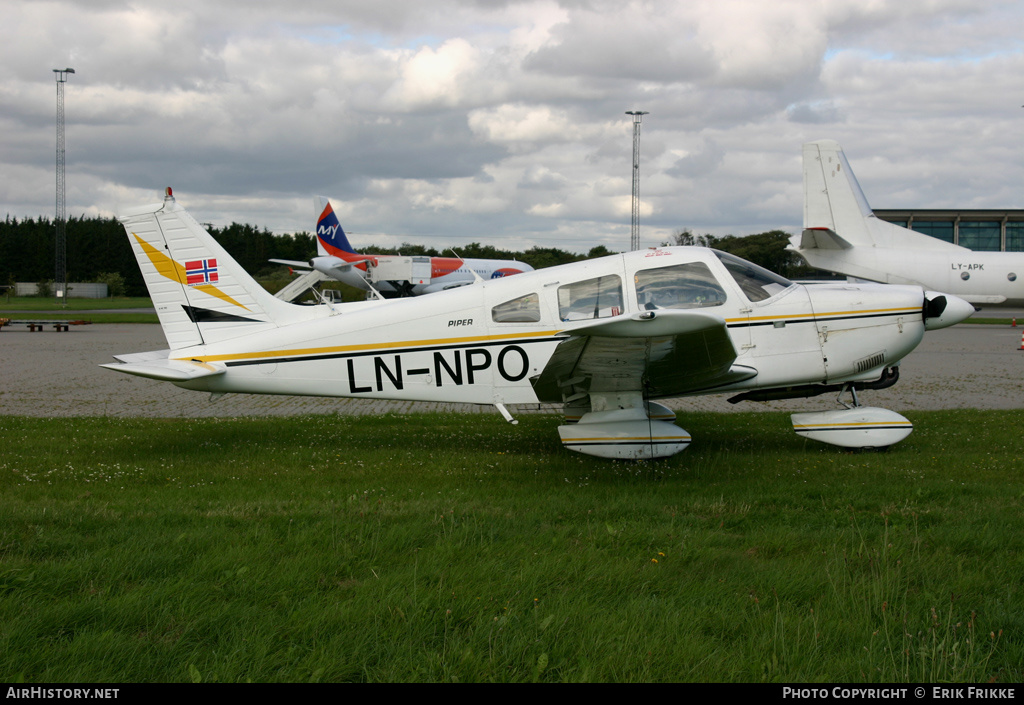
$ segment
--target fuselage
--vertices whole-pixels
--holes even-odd
[[[972,303],[1019,305],[1024,304],[1024,253],[998,252],[977,252],[958,247],[945,250],[929,250],[876,247],[857,247],[847,250],[798,250],[814,268],[835,271],[860,278],[885,283],[916,285],[958,296]]]
[[[873,380],[917,346],[925,330],[921,287],[867,285],[797,285],[731,256],[703,248],[673,247],[633,252],[490,280],[422,297],[341,305],[331,317],[294,323],[266,332],[173,351],[172,358],[226,365],[226,373],[181,383],[186,388],[220,392],[270,393],[501,404],[566,401],[554,392],[536,390],[530,380],[541,374],[558,345],[576,330],[604,321],[629,318],[640,322],[661,310],[694,310],[722,318],[736,353],[735,364],[757,372],[746,379],[700,393],[773,388],[799,384]],[[629,346],[642,344],[653,359],[660,345],[671,346],[671,338],[654,337],[624,340],[623,365],[630,365]],[[613,359],[608,374],[615,375]]]

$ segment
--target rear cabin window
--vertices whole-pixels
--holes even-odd
[[[635,281],[638,305],[641,310],[650,310],[662,308],[685,309],[719,306],[726,302],[726,294],[706,264],[699,262],[689,263],[639,271],[635,275]]]
[[[764,268],[730,254],[715,250],[715,253],[751,302],[758,302],[772,297],[793,285],[791,281]]]
[[[617,316],[623,313],[623,303],[621,277],[615,275],[605,276],[561,286],[557,292],[560,317],[562,321],[574,321]]]
[[[535,292],[497,305],[492,308],[492,321],[497,323],[532,322],[539,322],[541,318],[539,302],[539,297]]]

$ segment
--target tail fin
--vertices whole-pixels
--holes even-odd
[[[357,254],[349,242],[328,199],[318,195],[314,199],[314,207],[317,218],[316,230],[318,251],[319,256],[333,256],[348,260],[350,258],[345,255]]]
[[[839,144],[831,140],[822,140],[803,144],[804,220],[804,227],[800,249],[848,249],[856,247],[943,250],[962,249],[934,238],[878,219],[874,214]]]
[[[177,204],[169,187],[164,202],[134,210],[121,216],[120,220],[128,235],[169,345],[172,350],[222,341],[310,317],[301,308],[274,298],[247,274],[186,210]]]

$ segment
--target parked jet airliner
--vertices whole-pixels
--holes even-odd
[[[735,400],[763,400],[851,392],[852,408],[793,415],[794,430],[807,437],[844,446],[885,446],[903,439],[912,429],[909,421],[893,411],[859,405],[855,391],[889,386],[897,380],[897,364],[918,345],[926,331],[958,323],[973,312],[963,300],[913,286],[857,285],[799,285],[734,256],[702,247],[669,247],[630,252],[484,281],[422,297],[301,306],[283,302],[263,290],[175,200],[168,189],[165,201],[121,216],[167,338],[168,350],[120,355],[107,368],[218,395],[231,392],[454,402],[493,405],[507,420],[515,422],[505,405],[555,403],[563,405],[566,421],[558,430],[565,448],[601,457],[638,459],[671,456],[687,447],[691,436],[673,423],[676,414],[654,399],[730,392]]]
[[[444,257],[410,257],[383,255],[360,255],[351,245],[328,199],[319,196],[314,198],[314,207],[317,214],[316,230],[318,255],[307,262],[271,260],[295,268],[309,267],[329,277],[365,291],[373,289],[388,297],[423,295],[470,284],[479,279],[494,279],[534,270],[531,265],[514,260],[506,260],[471,258],[467,259]]]

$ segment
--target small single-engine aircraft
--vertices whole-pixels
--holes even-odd
[[[492,405],[509,421],[515,423],[505,405],[562,403],[567,420],[558,430],[564,447],[600,457],[639,459],[670,456],[686,448],[691,436],[672,423],[676,414],[654,399],[733,392],[737,399],[764,400],[852,392],[853,408],[792,417],[797,433],[842,446],[883,446],[900,440],[911,431],[910,422],[895,412],[857,405],[856,390],[888,386],[896,381],[896,364],[919,344],[925,331],[952,325],[972,314],[972,307],[961,299],[908,286],[860,285],[799,285],[731,255],[699,247],[654,248],[554,267],[414,298],[300,306],[278,300],[261,288],[173,198],[169,188],[164,202],[122,216],[169,345],[169,350],[115,356],[116,362],[103,367],[218,395],[234,392],[457,402]]]
[[[1024,252],[978,252],[881,220],[874,215],[839,144],[828,139],[803,144],[804,228],[798,246],[793,247],[813,267],[871,281],[896,284],[913,284],[954,294],[973,304],[1021,303],[1024,299]]]
[[[314,199],[314,210],[318,214],[316,228],[318,255],[307,262],[273,259],[269,261],[300,269],[308,267],[324,275],[365,291],[375,291],[386,297],[414,296],[432,293],[470,284],[480,279],[494,279],[534,270],[531,265],[514,260],[384,255],[362,255],[356,252],[350,243],[328,199],[317,195]]]

